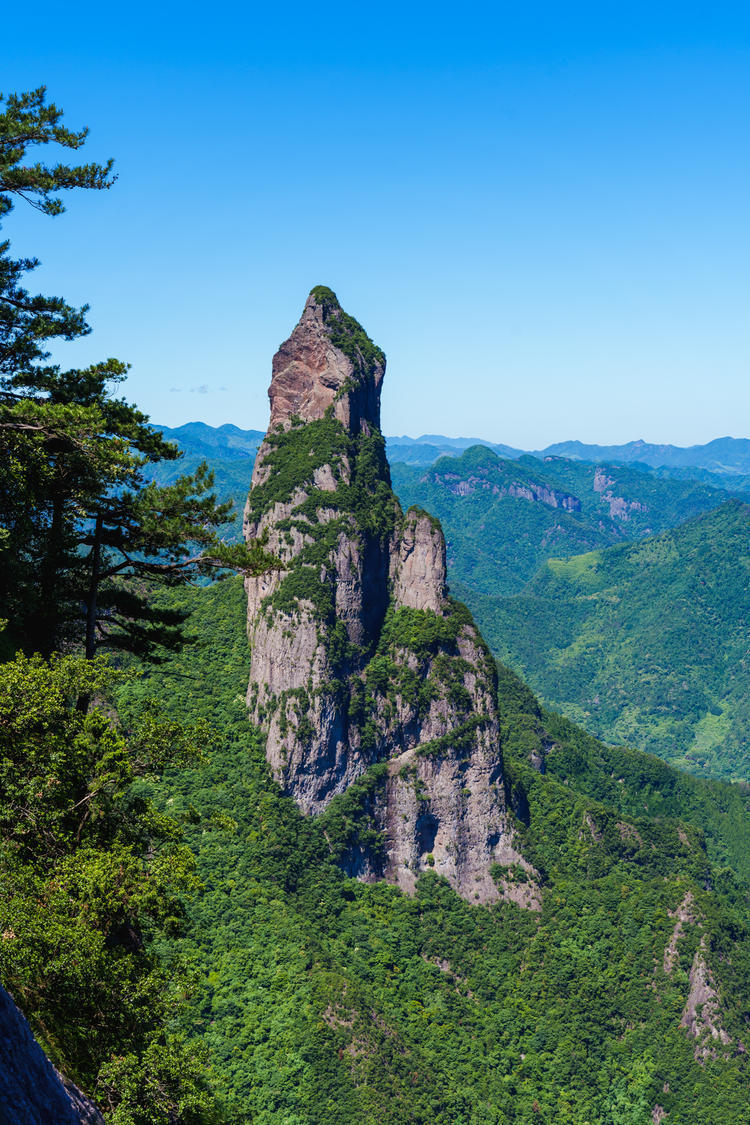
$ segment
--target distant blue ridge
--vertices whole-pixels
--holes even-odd
[[[416,465],[429,465],[442,456],[456,456],[475,445],[485,446],[503,458],[516,459],[527,454],[539,459],[560,457],[578,461],[619,463],[653,469],[678,470],[695,469],[720,475],[733,474],[750,474],[750,439],[726,437],[715,439],[705,444],[685,448],[667,444],[655,444],[637,440],[621,445],[604,445],[586,444],[575,440],[555,443],[542,450],[525,451],[479,438],[453,438],[442,435],[427,434],[414,438],[404,435],[386,437],[387,452],[390,461]],[[187,455],[225,461],[254,458],[264,435],[262,430],[244,430],[230,423],[214,427],[202,422],[192,422],[175,428],[154,424],[170,440],[177,442]]]

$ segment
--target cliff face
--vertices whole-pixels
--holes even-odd
[[[266,754],[277,780],[306,814],[317,814],[358,781],[360,827],[348,836],[341,860],[345,868],[363,879],[386,878],[411,891],[420,871],[434,869],[470,900],[489,901],[503,893],[489,873],[492,863],[527,865],[513,848],[501,761],[494,664],[466,609],[447,597],[444,537],[437,521],[415,508],[403,514],[392,491],[379,422],[380,394],[386,359],[355,320],[343,312],[332,291],[319,287],[311,292],[300,321],[274,358],[270,391],[271,424],[259,453],[245,513],[246,538],[267,533],[269,549],[282,560],[283,569],[247,582],[251,666],[248,703],[252,718],[267,732]]]
[[[96,1108],[76,1087],[62,1079],[36,1041],[26,1020],[6,991],[0,986],[0,1121],[16,1125],[103,1125],[103,1119]]]

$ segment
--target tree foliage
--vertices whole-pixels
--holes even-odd
[[[118,676],[102,662],[67,656],[47,661],[20,656],[0,666],[0,978],[22,1007],[43,1045],[66,1073],[108,1103],[117,1122],[201,1122],[211,1100],[201,1075],[201,1060],[167,1029],[190,985],[184,967],[159,962],[148,940],[158,934],[178,932],[184,923],[184,898],[197,889],[194,858],[182,843],[180,823],[156,808],[144,790],[144,780],[166,766],[193,764],[208,741],[204,723],[187,730],[149,702],[125,731],[104,702]],[[134,1075],[138,1077],[145,1116],[125,1116]],[[81,696],[99,698],[100,705],[83,710],[77,705]],[[171,1070],[175,1073],[165,1092],[159,1075]],[[173,1118],[181,1098],[190,1109]]]
[[[86,308],[75,310],[59,298],[33,297],[20,285],[23,275],[38,264],[36,259],[11,259],[7,242],[0,245],[0,451],[5,469],[0,487],[0,518],[7,538],[0,562],[0,595],[13,639],[27,651],[48,655],[63,642],[80,644],[90,658],[102,644],[142,652],[179,642],[179,616],[154,610],[149,592],[155,583],[184,583],[209,568],[263,570],[272,562],[259,543],[248,550],[223,545],[219,534],[232,506],[217,502],[211,474],[204,465],[162,487],[146,480],[145,467],[180,458],[180,451],[151,427],[145,414],[114,393],[128,371],[125,363],[112,358],[82,370],[65,370],[50,361],[46,346],[52,339],[73,339],[87,333]],[[9,96],[0,115],[0,220],[10,212],[16,199],[25,200],[45,215],[56,216],[64,210],[60,192],[78,188],[100,190],[112,186],[112,162],[82,165],[27,163],[27,151],[52,144],[76,150],[85,142],[87,130],[70,131],[61,124],[62,110],[47,104],[44,88],[26,94]]]
[[[113,161],[75,165],[26,161],[27,152],[52,143],[75,152],[86,142],[88,130],[71,131],[62,125],[62,111],[53,104],[47,104],[45,87],[0,99],[0,225],[19,198],[47,216],[57,216],[65,210],[60,193],[74,189],[105,190],[114,183]],[[61,298],[30,294],[21,284],[24,275],[39,265],[37,258],[12,259],[9,254],[9,242],[0,242],[0,375],[12,385],[16,374],[49,357],[44,344],[56,338],[71,340],[87,333],[89,329],[85,319],[88,305],[76,310]]]
[[[162,596],[188,610],[195,643],[121,688],[118,699],[125,715],[148,693],[159,692],[176,715],[208,719],[220,733],[208,759],[195,768],[168,771],[153,793],[174,813],[181,810],[203,888],[189,907],[189,924],[173,946],[195,958],[201,970],[183,1027],[189,1038],[211,1049],[218,1084],[242,1121],[399,1125],[555,1125],[563,1120],[589,1125],[647,1125],[657,1104],[683,1125],[732,1125],[750,1111],[744,1044],[748,979],[747,899],[726,863],[745,873],[750,817],[732,787],[688,778],[645,754],[615,752],[540,709],[530,691],[510,672],[500,668],[503,760],[521,847],[542,877],[542,915],[502,902],[490,908],[471,907],[433,874],[422,876],[414,899],[383,883],[367,884],[346,878],[335,864],[343,841],[363,828],[360,791],[383,780],[369,777],[334,801],[320,818],[304,818],[269,775],[260,734],[249,727],[244,703],[248,658],[241,583],[235,580],[208,588],[167,591]],[[681,1022],[692,961],[702,936],[721,991],[721,1013],[733,1043],[701,1066]],[[700,917],[677,941],[678,961],[671,975],[663,970],[664,950],[675,930],[674,910],[690,890]],[[543,757],[545,774],[529,764]]]

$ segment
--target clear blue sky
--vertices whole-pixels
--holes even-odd
[[[635,438],[689,444],[728,434],[750,437],[750,9],[741,4],[379,4],[321,3],[191,5],[15,4],[0,17],[0,88],[7,92],[46,83],[70,126],[90,125],[89,158],[115,156],[120,179],[111,192],[71,199],[67,214],[53,221],[17,208],[4,227],[16,250],[43,258],[35,286],[91,305],[92,336],[59,355],[69,366],[113,354],[133,363],[127,394],[159,421],[175,425],[194,419],[264,429],[271,355],[296,321],[309,288],[328,284],[389,355],[382,413],[386,432],[481,436],[530,449],[568,438],[614,443]]]

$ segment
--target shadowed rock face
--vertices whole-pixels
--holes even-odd
[[[385,357],[329,290],[319,287],[311,292],[298,325],[274,357],[270,390],[271,424],[259,452],[245,514],[245,537],[268,534],[268,546],[283,562],[282,570],[247,581],[251,665],[248,704],[251,716],[267,733],[266,754],[276,778],[305,814],[318,814],[359,780],[361,831],[353,833],[341,851],[342,866],[360,879],[386,878],[410,892],[424,869],[441,874],[469,901],[490,902],[503,892],[489,874],[493,862],[530,868],[515,850],[507,812],[499,734],[494,663],[467,610],[447,597],[444,538],[438,522],[417,508],[403,514],[392,491],[379,420]]]
[[[103,1125],[103,1119],[94,1105],[75,1087],[62,1079],[36,1041],[26,1020],[6,991],[0,987],[0,1121],[9,1125],[90,1125]]]

